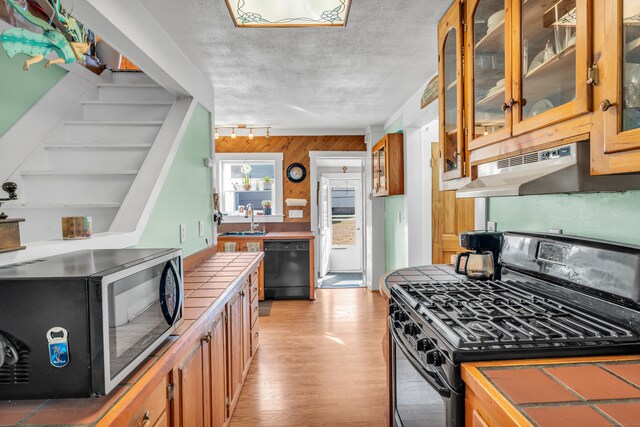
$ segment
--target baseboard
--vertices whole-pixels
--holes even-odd
[[[184,260],[183,264],[184,266],[184,270],[190,270],[207,259],[215,255],[218,251],[216,245],[212,245],[200,251],[188,256]]]

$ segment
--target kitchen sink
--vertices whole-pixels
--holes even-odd
[[[219,236],[263,236],[267,233],[263,231],[247,231],[237,232],[233,231],[231,232],[227,232],[219,234]]]

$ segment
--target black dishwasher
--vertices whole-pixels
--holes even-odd
[[[310,279],[309,240],[279,240],[277,241],[264,241],[264,248],[265,257],[264,261],[265,299],[310,299]]]

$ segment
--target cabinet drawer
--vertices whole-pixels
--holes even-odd
[[[167,425],[166,416],[167,402],[167,392],[168,382],[166,376],[151,393],[144,402],[144,403],[132,412],[133,415],[128,419],[125,425],[128,427],[151,426],[163,426]],[[164,415],[165,421],[162,421]]]
[[[254,298],[258,297],[259,290],[259,286],[258,269],[250,274],[250,300],[253,302]]]
[[[166,411],[160,415],[158,419],[154,425],[154,427],[169,427],[169,424],[167,415]]]
[[[253,329],[256,322],[259,316],[259,301],[257,297],[252,300],[250,308],[250,320],[251,328]]]

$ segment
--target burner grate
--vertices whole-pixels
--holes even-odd
[[[431,282],[407,284],[402,286],[417,303],[416,308],[432,322],[440,326],[444,331],[452,331],[457,346],[462,347],[508,346],[527,347],[574,345],[588,345],[637,340],[636,334],[602,318],[551,299],[541,297],[499,281],[467,281],[439,283]]]

